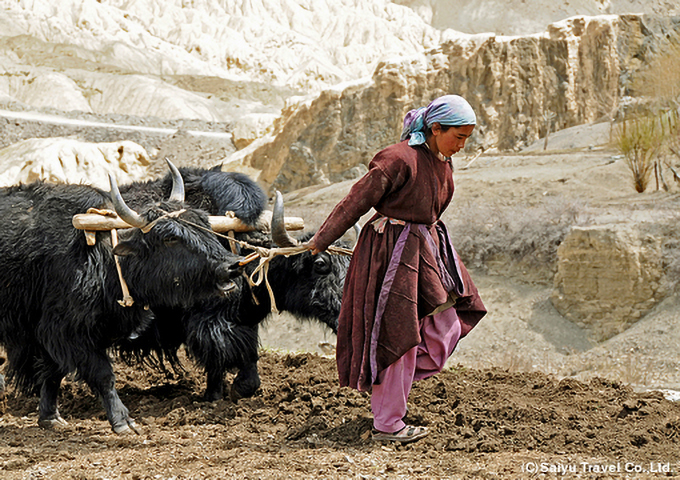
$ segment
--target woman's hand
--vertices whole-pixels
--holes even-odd
[[[313,238],[307,242],[306,241],[305,246],[311,251],[312,255],[315,255],[321,252],[317,249]]]

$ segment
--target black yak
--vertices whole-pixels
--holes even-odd
[[[258,352],[258,325],[272,312],[270,298],[264,282],[252,288],[241,278],[238,294],[222,299],[211,299],[191,308],[155,308],[156,320],[147,330],[121,343],[120,348],[124,358],[145,358],[153,352],[162,362],[165,358],[174,366],[178,365],[177,351],[183,344],[188,353],[207,373],[207,387],[203,397],[211,402],[223,397],[225,373],[229,370],[238,370],[231,392],[234,397],[250,397],[261,386],[257,368]],[[278,310],[290,312],[297,317],[321,322],[336,332],[344,280],[350,258],[324,253],[314,256],[306,252],[288,257],[278,256],[270,262],[268,276]],[[219,167],[212,169],[184,168],[180,170],[187,186],[186,201],[193,206],[207,208],[211,215],[222,215],[231,210],[245,223],[254,224],[266,206],[266,196],[260,187],[246,175],[232,172],[222,172]],[[166,179],[133,183],[120,188],[125,198],[131,205],[167,194],[170,182]],[[293,242],[280,221],[284,214],[280,211],[274,215],[273,238],[256,232],[236,234],[236,238],[257,246],[271,247],[288,245]],[[250,275],[258,261],[246,265],[246,273]],[[228,240],[221,238],[226,247]],[[250,251],[241,251],[243,256]]]
[[[48,428],[65,423],[58,410],[58,397],[61,381],[67,374],[74,372],[101,398],[108,420],[116,434],[137,430],[115,388],[115,377],[107,351],[114,344],[153,322],[153,308],[166,306],[188,308],[200,299],[224,296],[236,288],[231,278],[241,274],[233,268],[241,258],[226,250],[211,232],[207,214],[183,204],[184,193],[181,176],[174,166],[170,165],[175,181],[170,199],[143,205],[138,213],[125,204],[111,176],[111,194],[90,186],[39,182],[0,188],[0,280],[4,290],[0,300],[0,342],[7,354],[7,376],[25,393],[40,393],[38,425]],[[87,212],[90,208],[105,209],[114,208],[120,217],[135,227],[120,232],[120,242],[114,248],[110,232],[97,232],[95,245],[88,245],[84,233],[72,225],[73,215]],[[122,295],[114,254],[119,260],[121,272],[134,302],[131,306],[121,306]]]

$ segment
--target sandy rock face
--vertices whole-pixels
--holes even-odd
[[[662,41],[664,33],[680,26],[669,19],[632,15],[621,16],[609,15],[596,17],[578,17],[552,24],[544,34],[521,37],[504,37],[488,34],[464,36],[452,34],[427,55],[383,61],[376,67],[372,80],[366,83],[355,83],[323,92],[318,98],[301,102],[285,109],[271,136],[242,158],[242,162],[259,170],[262,183],[286,191],[307,186],[317,178],[335,182],[351,178],[355,166],[368,163],[376,151],[400,139],[402,117],[411,109],[426,105],[432,99],[442,94],[459,93],[470,101],[478,116],[478,124],[467,150],[479,148],[517,149],[545,136],[547,125],[542,115],[550,113],[556,115],[551,125],[551,131],[610,117],[614,112],[626,80]]]
[[[397,4],[409,6],[428,23],[439,29],[451,28],[466,33],[494,32],[507,35],[525,35],[543,31],[551,23],[567,18],[579,15],[623,14],[627,13],[680,14],[680,4],[663,0],[572,0],[563,2],[555,1],[543,2],[520,0],[478,0],[474,2],[467,0],[392,0]]]
[[[551,302],[561,314],[580,326],[588,329],[595,341],[602,341],[620,333],[630,326],[664,297],[661,244],[660,239],[642,232],[630,225],[602,225],[590,227],[574,227],[558,249],[558,262]]]
[[[414,54],[437,44],[440,33],[407,8],[385,0],[358,2],[354,0],[328,0],[300,1],[202,0],[198,1],[158,0],[92,2],[85,0],[61,0],[58,4],[49,0],[18,2],[1,0],[0,36],[26,34],[51,43],[72,45],[77,55],[120,70],[150,75],[214,75],[289,86],[305,92],[369,75],[378,60],[386,55]]]
[[[108,173],[112,173],[119,184],[148,179],[147,168],[150,162],[147,152],[138,144],[128,141],[105,143],[87,143],[65,138],[23,140],[0,151],[0,187],[42,180],[55,183],[82,183],[92,185],[109,191]]]

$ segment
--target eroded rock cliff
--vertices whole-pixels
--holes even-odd
[[[544,136],[549,125],[554,130],[611,117],[616,111],[621,97],[627,95],[630,78],[662,47],[669,37],[680,31],[680,17],[666,18],[642,15],[608,15],[592,17],[575,17],[553,24],[542,34],[519,37],[508,37],[491,34],[470,35],[446,34],[439,47],[422,56],[380,62],[370,82],[354,83],[324,91],[319,97],[290,103],[274,126],[272,133],[231,158],[232,166],[239,164],[260,170],[259,179],[264,185],[286,191],[320,183],[337,182],[359,174],[375,152],[399,138],[402,118],[409,109],[424,105],[437,96],[448,93],[457,93],[467,97],[477,112],[479,125],[468,145],[469,149],[485,149],[514,150]],[[555,115],[550,124],[544,118],[551,114]]]
[[[573,322],[587,329],[594,340],[602,341],[622,332],[642,317],[666,295],[661,241],[659,237],[641,231],[639,227],[630,225],[602,225],[590,227],[574,227],[558,250],[557,273],[554,280],[555,288],[550,300],[560,313]]]

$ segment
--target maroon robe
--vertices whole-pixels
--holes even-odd
[[[420,342],[419,321],[449,300],[449,291],[458,297],[454,306],[461,321],[461,337],[467,334],[487,312],[467,271],[451,246],[445,227],[439,219],[452,199],[454,187],[451,163],[439,160],[425,145],[411,147],[404,140],[379,152],[370,163],[368,173],[353,186],[349,193],[334,209],[314,237],[315,246],[322,251],[342,235],[373,207],[378,212],[363,228],[357,242],[345,281],[338,331],[336,355],[340,384],[364,391],[370,390],[379,373]]]

